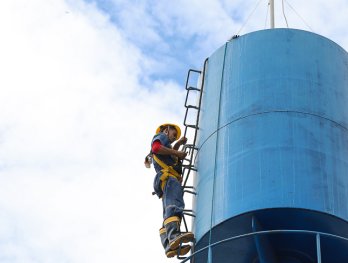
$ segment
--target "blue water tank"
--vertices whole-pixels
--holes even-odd
[[[331,40],[316,34],[300,30],[286,29],[273,29],[251,33],[229,41],[209,57],[205,73],[198,138],[198,153],[195,160],[198,170],[195,180],[197,195],[194,202],[196,216],[193,227],[196,239],[194,262],[240,263],[245,262],[263,263],[284,262],[348,262],[348,198],[348,53]]]

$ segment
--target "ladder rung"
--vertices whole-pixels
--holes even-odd
[[[200,74],[201,74],[201,71],[200,70],[190,69],[189,68],[189,72],[194,72]]]
[[[191,169],[196,167],[193,166],[195,165],[191,163],[189,164],[187,164],[183,163],[182,166],[187,169]],[[189,160],[185,160],[189,162],[191,161]]]
[[[192,109],[190,108],[194,109],[199,110],[199,107],[192,105],[187,105],[186,107],[186,105],[184,106],[188,109]]]
[[[191,87],[187,87],[186,90],[191,91],[200,91],[200,89],[195,87],[189,86]]]
[[[194,167],[194,165],[184,165],[182,166],[188,170],[197,171],[197,168]]]
[[[182,166],[185,168],[190,168],[190,169],[194,167],[194,165],[191,161],[190,159],[184,159],[190,164],[185,163],[184,162]]]
[[[190,128],[199,129],[197,125],[193,125],[185,124],[183,125]]]
[[[199,148],[192,144],[186,144],[184,148],[194,149],[195,150],[199,150]]]
[[[192,210],[189,211],[191,212],[184,212],[187,210],[184,210],[183,214],[188,216],[195,217],[196,217]]]
[[[187,190],[182,191],[185,193],[191,193],[189,194],[197,195],[197,193],[193,191]]]

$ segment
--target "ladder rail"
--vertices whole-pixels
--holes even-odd
[[[184,158],[183,162],[187,160],[188,164],[183,164],[184,169],[182,174],[183,176],[183,198],[186,192],[193,195],[197,195],[196,190],[194,186],[187,186],[187,184],[191,171],[197,171],[193,164],[193,157],[196,151],[198,152],[199,148],[196,147],[198,129],[202,99],[203,90],[205,78],[206,69],[208,61],[208,57],[204,62],[203,70],[202,71],[190,69],[188,72],[186,82],[185,88],[187,91],[185,102],[185,106],[186,110],[184,120],[184,124],[185,128],[183,137],[186,137],[188,128],[193,128],[194,130],[193,143],[184,145],[183,146],[182,150],[186,152],[187,148],[189,151],[189,158]],[[191,72],[202,74],[201,79],[200,88],[188,86]],[[199,95],[198,106],[190,105],[188,104],[189,92],[191,91],[196,91],[200,93]],[[195,217],[195,212],[191,209],[184,209],[182,218],[186,232],[189,232],[185,216]],[[196,110],[197,112],[195,124],[191,125],[186,123],[188,114],[188,111],[191,109]],[[180,248],[176,258],[181,260],[187,258],[180,256]],[[193,249],[194,251],[194,244]]]
[[[183,146],[183,150],[186,151],[189,147],[189,158],[185,159],[189,164],[184,164],[183,175],[183,187],[184,189],[183,194],[188,193],[195,195],[197,195],[193,186],[187,186],[188,181],[191,170],[197,171],[197,170],[192,163],[195,149],[197,152],[198,148],[195,145],[197,139],[198,123],[199,125],[200,108],[202,100],[202,96],[203,90],[206,67],[208,61],[208,57],[204,62],[204,66],[202,71],[194,70],[190,69],[187,76],[185,89],[187,90],[187,93],[185,101],[186,112],[184,122],[185,129],[184,134],[185,137],[189,128],[194,128],[191,126],[196,126],[195,130],[192,144],[188,144]],[[188,125],[186,122],[188,111],[191,107],[187,104],[188,96],[189,91],[193,89],[200,91],[197,110],[196,121],[195,125]],[[193,72],[201,74],[203,70],[201,85],[200,89],[196,88],[188,87],[189,79],[191,72]],[[188,232],[188,228],[185,220],[184,223],[186,232]],[[194,215],[194,211],[190,214]],[[191,189],[191,191],[185,189]],[[183,217],[185,217],[185,213]]]
[[[201,105],[205,78],[206,69],[208,61],[208,57],[204,62],[203,71],[191,70],[198,73],[199,72],[203,73],[202,77],[202,81],[200,91],[197,114],[195,126],[197,127],[195,130],[194,137],[192,145],[195,147],[197,139],[198,125],[199,124],[200,112]],[[184,134],[184,136],[186,136],[188,127],[186,123],[187,116],[188,112],[188,108],[187,107],[184,122],[185,129]],[[190,173],[191,169],[188,169],[188,172],[185,179],[184,178],[184,182],[183,186],[185,187],[187,183]],[[189,164],[187,164],[191,167],[192,165],[194,150],[190,153]],[[189,71],[186,83],[186,90],[187,88],[189,75],[190,73],[190,69]],[[185,106],[187,103],[188,95],[187,95],[185,103]],[[186,148],[184,145],[184,150],[186,150]]]
[[[187,91],[185,100],[185,104],[184,105],[186,109],[184,120],[185,131],[184,132],[184,136],[186,136],[187,132],[187,125],[186,121],[187,119],[188,111],[190,108],[194,109],[199,110],[199,108],[192,105],[188,105],[188,100],[190,92],[191,91],[198,91],[198,92],[202,91],[198,88],[193,87],[189,86],[189,82],[190,78],[192,72],[196,73],[201,74],[202,72],[198,70],[190,69],[188,72],[186,80],[185,89]]]

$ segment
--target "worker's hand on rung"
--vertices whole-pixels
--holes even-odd
[[[179,139],[177,143],[179,143],[181,145],[185,145],[187,142],[187,138],[185,137],[183,137]]]
[[[184,159],[186,157],[187,153],[182,151],[177,151],[176,156],[180,159]]]

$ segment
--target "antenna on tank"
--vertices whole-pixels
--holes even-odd
[[[274,9],[274,0],[269,0],[270,12],[270,27],[271,29],[275,28],[275,24]]]

